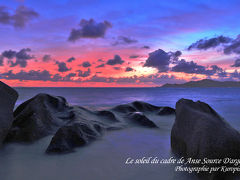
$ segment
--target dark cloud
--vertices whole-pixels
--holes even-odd
[[[236,59],[233,65],[230,66],[232,67],[240,67],[240,59]]]
[[[2,56],[9,59],[12,59],[16,57],[16,53],[18,52],[11,50],[7,50],[3,52],[2,51]]]
[[[125,72],[135,71],[134,70],[134,69],[130,67],[126,67]]]
[[[236,70],[232,73],[230,73],[230,77],[233,78],[235,78],[240,79],[240,73]]]
[[[71,73],[67,74],[64,78],[66,80],[71,80],[71,78],[76,76],[76,73]]]
[[[216,65],[213,65],[209,67],[211,68],[210,71],[212,71],[213,74],[215,74],[220,77],[227,77],[227,72],[220,67]]]
[[[41,71],[39,70],[31,70],[27,72],[23,70],[17,73],[13,73],[11,69],[10,71],[9,71],[5,73],[1,73],[0,75],[0,79],[16,80],[23,81],[29,80],[36,81],[50,81],[54,82],[63,81],[74,81],[70,78],[77,76],[76,75],[75,73],[69,73],[69,74],[65,76],[61,76],[60,74],[53,74],[55,75],[50,74],[50,72],[46,70]],[[78,79],[77,81],[79,81]]]
[[[67,62],[72,62],[76,60],[74,57],[72,57],[68,59]]]
[[[72,69],[67,67],[65,62],[62,62],[56,61],[56,63],[58,66],[58,71],[61,72],[66,72],[71,70]]]
[[[171,54],[170,56],[169,53],[166,52],[161,49],[159,49],[151,53],[149,53],[149,56],[144,65],[144,67],[150,67],[157,68],[159,72],[167,72],[169,70],[169,66],[171,58]]]
[[[178,51],[174,52],[168,52],[168,54],[170,57],[171,63],[175,64],[176,63],[179,61],[179,57],[183,54],[182,53],[181,51]]]
[[[113,59],[109,59],[106,64],[108,65],[112,65],[123,64],[124,63],[124,59],[123,61],[119,55],[115,55]]]
[[[137,55],[133,55],[129,56],[129,58],[134,59],[140,57]]]
[[[196,63],[192,61],[188,62],[185,60],[183,59],[179,61],[178,62],[173,68],[172,66],[172,71],[175,72],[182,72],[190,74],[201,74],[210,76],[215,74],[223,76],[227,75],[226,74],[226,72],[221,68],[216,65],[212,65],[210,68],[204,67],[206,66],[199,65]]]
[[[43,62],[47,62],[51,61],[52,57],[51,59],[51,55],[50,55],[46,54],[48,55],[44,55],[42,59]]]
[[[150,49],[150,47],[148,46],[144,46],[141,48],[146,49]]]
[[[19,6],[16,10],[14,15],[12,17],[14,24],[15,27],[24,27],[26,24],[27,23],[33,19],[39,16],[38,13],[33,10],[28,8],[24,6]]]
[[[5,73],[0,74],[0,78],[4,79],[17,80],[23,81],[24,80],[36,80],[47,81],[51,80],[51,73],[50,75],[49,71],[45,70],[41,71],[30,70],[29,72],[23,71],[23,70],[17,73],[13,73],[11,69],[10,71],[9,71]]]
[[[115,45],[122,45],[120,44],[126,45],[131,44],[139,42],[138,41],[129,37],[122,36],[118,36],[117,40],[112,44]]]
[[[30,51],[31,53],[31,49],[29,48],[24,48],[17,52],[18,51],[9,50],[2,52],[2,57],[7,58],[8,60],[9,65],[10,63],[10,67],[14,67],[18,65],[23,68],[27,66],[27,61],[33,59],[34,57],[34,56],[29,54]],[[14,60],[15,57],[15,62]]]
[[[193,49],[206,50],[210,48],[213,48],[218,46],[223,45],[223,47],[222,49],[224,54],[228,55],[231,54],[240,54],[240,35],[239,35],[234,39],[227,37],[223,36],[219,36],[214,38],[208,39],[202,39],[194,43],[188,47],[188,51],[189,50]]]
[[[229,45],[225,46],[224,50],[224,54],[231,54],[235,53],[236,54],[240,54],[240,35],[238,35],[238,37],[232,41]]]
[[[113,69],[117,70],[121,70],[121,68],[119,67],[113,67]]]
[[[3,24],[11,24],[12,18],[8,11],[7,11],[6,7],[2,6],[0,8],[0,23]]]
[[[20,28],[25,27],[25,25],[35,18],[39,16],[39,14],[35,11],[31,9],[24,6],[20,6],[15,10],[14,14],[10,14],[6,7],[2,6],[0,8],[0,22],[1,24],[12,25],[15,27]]]
[[[174,77],[176,76],[162,75],[158,75],[158,74],[146,76],[136,76],[136,75],[129,77],[121,77],[117,78],[107,77],[103,77],[95,75],[90,78],[84,80],[80,79],[72,79],[75,77],[86,77],[90,76],[90,69],[87,69],[89,70],[84,72],[80,70],[78,72],[81,74],[71,73],[70,73],[65,76],[61,76],[59,73],[55,74],[50,74],[50,72],[46,70],[40,71],[30,70],[29,72],[23,71],[17,72],[19,73],[14,73],[11,71],[9,71],[5,73],[1,73],[0,75],[0,79],[18,80],[23,81],[27,80],[38,81],[44,81],[61,82],[59,81],[66,82],[99,82],[110,83],[114,82],[119,84],[134,83],[142,83],[147,84],[145,83],[154,84],[162,84],[167,82],[174,83],[179,82],[183,82],[183,80],[179,80]],[[98,72],[96,73],[100,73],[102,72]]]
[[[77,73],[78,71],[78,76],[81,77],[87,77],[91,75],[91,71],[89,67],[87,71],[78,70]]]
[[[0,57],[0,66],[3,66],[4,58],[1,54]]]
[[[223,36],[218,36],[218,37],[207,39],[201,39],[198,41],[192,44],[188,47],[188,50],[197,49],[202,50],[206,50],[210,48],[214,48],[222,44],[230,43],[232,40],[231,38]]]
[[[104,60],[100,59],[98,59],[98,62],[106,62]]]
[[[87,61],[86,61],[82,63],[82,66],[86,68],[86,67],[90,67],[91,65],[91,63]]]
[[[61,76],[60,74],[56,74],[51,77],[50,81],[59,82],[59,81],[70,82],[70,81],[73,82],[75,81],[72,79],[71,78],[76,76],[76,73],[70,73],[65,76]],[[81,80],[75,80],[77,82]]]
[[[217,75],[219,77],[227,77],[228,75],[229,74],[225,71],[220,71],[222,72],[218,72]]]
[[[93,19],[88,20],[82,19],[79,24],[80,28],[78,29],[72,29],[72,30],[68,39],[69,41],[73,41],[73,42],[81,38],[97,38],[104,37],[105,34],[108,29],[112,27],[111,23],[107,21],[102,22],[98,23]]]
[[[196,63],[192,61],[188,62],[183,59],[181,60],[173,67],[172,66],[172,71],[177,72],[192,73],[201,74],[205,73],[206,70],[204,66],[199,65]]]
[[[85,82],[97,82],[112,83],[114,82],[119,84],[134,83],[141,83],[155,85],[153,84],[158,85],[168,83],[182,83],[186,81],[182,79],[176,79],[176,77],[174,76],[165,75],[161,75],[155,74],[157,75],[141,76],[136,76],[136,75],[129,77],[118,77],[120,78],[104,77],[95,75],[90,78],[90,79],[85,80]]]
[[[108,77],[103,77],[95,75],[93,76],[89,79],[85,80],[85,82],[102,82],[109,83],[114,82],[114,78]]]
[[[105,64],[101,64],[97,66],[96,67],[96,68],[100,68],[105,66]]]

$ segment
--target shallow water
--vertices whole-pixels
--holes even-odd
[[[160,128],[155,130],[144,128],[128,128],[123,130],[108,132],[100,139],[83,148],[78,148],[74,153],[62,155],[47,155],[43,153],[47,147],[51,137],[47,137],[40,140],[31,145],[10,144],[4,147],[0,152],[0,180],[77,180],[81,179],[86,180],[92,180],[99,179],[110,180],[114,179],[118,180],[147,179],[153,180],[158,179],[174,180],[197,179],[191,175],[179,173],[174,173],[174,166],[170,165],[143,165],[126,165],[125,162],[128,157],[135,158],[150,157],[167,158],[172,157],[170,146],[170,133],[174,118],[173,116],[165,116],[167,117],[153,119]],[[174,107],[177,100],[181,98],[186,98],[203,101],[209,104],[237,129],[239,129],[240,121],[239,123],[240,88],[229,88],[225,89],[221,88],[164,89],[158,88],[64,88],[17,88],[20,95],[18,104],[35,95],[40,92],[63,96],[72,104],[87,106],[98,108],[106,107],[138,100],[144,101],[156,105]]]

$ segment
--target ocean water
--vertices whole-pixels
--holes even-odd
[[[240,105],[240,88],[16,88],[20,95],[16,105],[18,105],[28,99],[34,96],[39,93],[47,93],[52,95],[61,96],[65,97],[70,104],[83,106],[87,106],[93,108],[100,108],[112,106],[127,103],[138,100],[150,103],[154,105],[175,107],[176,102],[180,99],[183,98],[191,99],[195,101],[199,100],[207,103],[211,106],[221,115],[228,121],[236,128],[240,127],[240,113],[239,109]]]
[[[126,159],[130,157],[134,159],[145,157],[157,157],[160,159],[166,159],[171,157],[170,138],[171,127],[174,122],[174,116],[168,116],[160,119],[153,119],[160,128],[156,130],[144,128],[130,128],[106,133],[101,139],[85,147],[76,149],[74,153],[62,155],[49,155],[43,154],[50,140],[51,136],[42,139],[30,145],[18,144],[9,144],[0,150],[0,180],[77,180],[81,179],[86,180],[97,180],[101,179],[106,180],[130,180],[134,179],[143,180],[147,179],[152,180],[157,180],[161,179],[168,180],[193,180],[198,178],[188,173],[174,173],[174,165],[160,165],[153,164],[125,165]],[[240,131],[240,88],[191,88],[187,89],[181,88],[176,89],[166,88],[67,88],[16,88],[20,95],[18,100],[17,105],[39,93],[48,93],[53,95],[64,96],[70,104],[79,105],[97,109],[105,108],[138,100],[147,102],[155,105],[175,107],[176,101],[182,98],[204,101],[211,106],[233,126]]]

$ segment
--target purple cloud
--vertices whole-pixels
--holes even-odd
[[[35,18],[36,18],[40,15],[37,12],[31,9],[24,6],[20,6],[15,10],[14,14],[10,14],[10,12],[8,12],[6,7],[5,6],[1,6],[0,9],[0,23],[3,24],[9,25],[13,25],[14,27],[21,28],[25,27],[27,23],[28,23]]]
[[[68,40],[73,42],[81,38],[97,38],[104,37],[107,30],[112,27],[112,24],[110,22],[106,21],[98,23],[93,19],[88,20],[82,19],[79,24],[80,28],[78,29],[72,29],[72,30],[68,39]]]
[[[95,67],[97,68],[101,68],[105,66],[105,64],[101,64],[97,66]]]
[[[52,60],[51,55],[46,54],[46,55],[43,56],[42,59],[43,62],[48,62]]]
[[[87,77],[91,75],[91,71],[89,67],[87,71],[78,70],[77,73],[78,71],[78,76],[81,77]]]
[[[134,70],[134,69],[130,67],[126,67],[125,72],[135,71]]]
[[[231,38],[223,36],[220,36],[216,37],[208,39],[201,39],[196,42],[192,44],[188,47],[188,50],[196,49],[201,50],[206,50],[210,48],[214,48],[220,45],[229,43],[233,40]]]
[[[166,52],[161,49],[159,49],[151,53],[149,53],[149,56],[144,65],[144,67],[150,67],[157,68],[159,72],[167,72],[169,69],[169,67],[171,55],[170,55]]]
[[[118,36],[117,42],[116,40],[113,44],[114,46],[117,45],[121,45],[121,44],[125,45],[137,43],[138,41],[129,37],[122,36]]]
[[[82,63],[82,66],[86,68],[91,66],[91,63],[88,61],[86,61]]]
[[[236,59],[233,65],[230,66],[232,67],[240,67],[240,59]]]
[[[27,61],[33,59],[34,57],[34,56],[29,54],[30,51],[31,53],[31,49],[29,48],[25,48],[21,49],[21,50],[17,52],[18,51],[9,50],[2,52],[2,57],[7,58],[8,60],[9,65],[10,63],[10,67],[14,67],[18,65],[23,68],[27,66]],[[15,57],[15,62],[14,60]]]
[[[61,72],[66,72],[71,70],[71,68],[68,68],[65,62],[62,62],[56,61],[56,63],[58,66],[58,71]]]
[[[76,60],[74,57],[72,57],[68,59],[67,62],[72,62]]]
[[[123,61],[119,55],[115,55],[113,59],[109,59],[106,64],[108,65],[112,65],[123,64],[124,63],[124,59]]]

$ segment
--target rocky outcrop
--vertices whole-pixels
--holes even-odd
[[[1,146],[12,124],[13,120],[13,111],[15,103],[18,97],[18,93],[12,88],[0,81],[0,104],[1,102],[0,109],[0,146]]]
[[[149,119],[141,112],[133,112],[131,113],[130,113],[127,115],[130,120],[130,123],[136,124],[144,127],[155,128],[157,128],[157,126],[154,122]]]
[[[100,136],[101,136],[102,129],[101,125],[95,122],[96,123],[91,123],[87,121],[83,122],[74,123],[70,125],[66,125],[60,128],[59,129],[54,136],[51,141],[46,151],[46,153],[66,153],[71,152],[73,151],[75,147],[80,147],[85,145],[96,139]]]
[[[70,121],[74,116],[73,112],[72,112],[70,107],[68,106],[66,101],[63,97],[59,97],[53,96],[46,94],[39,94],[25,102],[18,107],[14,112],[14,120],[11,129],[10,129],[5,142],[31,142],[53,133],[60,127]]]
[[[158,115],[170,115],[175,114],[175,109],[174,109],[170,107],[164,107],[160,108],[160,109],[158,113]]]
[[[139,112],[153,112],[161,109],[161,107],[155,106],[148,103],[147,103],[140,101],[134,101],[134,102],[127,104],[119,105],[113,108],[112,110],[115,111],[122,113]]]
[[[171,135],[171,143],[172,151],[176,154],[182,156],[196,158],[219,158],[219,159],[227,157],[234,158],[240,158],[240,136],[239,132],[234,129],[216,112],[207,104],[199,101],[195,102],[185,99],[180,99],[176,104],[176,117],[175,122],[172,128]]]
[[[93,111],[84,107],[78,106],[72,106],[68,104],[64,97],[54,96],[47,94],[39,94],[34,97],[21,104],[14,112],[14,120],[5,139],[5,143],[12,142],[23,142],[28,143],[33,142],[48,135],[54,135],[46,151],[48,153],[64,153],[73,151],[75,147],[83,146],[98,138],[100,136],[106,131],[118,130],[126,127],[139,126],[150,128],[157,128],[157,126],[148,116],[148,114],[153,114],[157,117],[160,111],[164,115],[173,113],[168,107],[159,107],[144,102],[138,101],[131,103],[117,106],[113,108],[99,111]]]

